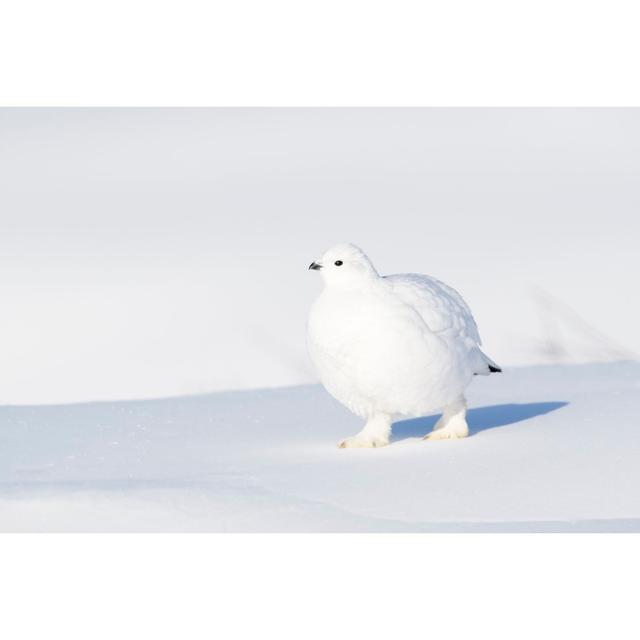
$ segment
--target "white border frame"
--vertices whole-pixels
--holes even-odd
[[[181,0],[114,0],[108,3],[85,0],[7,0],[0,21],[0,104],[70,106],[175,105],[402,106],[460,106],[640,105],[637,62],[640,58],[639,5],[629,0],[542,0],[523,2],[508,0],[392,0],[270,0]]]

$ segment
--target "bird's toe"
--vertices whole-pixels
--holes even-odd
[[[431,432],[423,437],[423,440],[429,440],[433,441],[438,440],[455,439],[459,439],[465,437],[465,435],[459,434],[450,430],[446,429],[439,429]]]
[[[388,442],[381,439],[367,438],[356,436],[345,439],[339,442],[337,446],[342,449],[347,448],[377,448],[385,446],[389,444]]]

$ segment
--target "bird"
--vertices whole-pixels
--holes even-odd
[[[356,245],[349,243],[333,246],[307,268],[320,273],[325,285],[310,309],[307,325],[307,348],[320,380],[328,393],[366,422],[360,432],[339,442],[339,448],[365,448],[389,445],[393,421],[399,418],[419,417],[437,412],[442,414],[431,432],[424,437],[429,440],[465,438],[469,433],[466,417],[467,403],[463,393],[475,375],[487,375],[503,370],[480,349],[481,341],[477,326],[469,307],[457,291],[435,278],[420,274],[379,275],[368,256]]]

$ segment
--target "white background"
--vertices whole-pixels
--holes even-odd
[[[636,593],[632,585],[638,570],[636,536],[533,534],[511,535],[422,534],[246,535],[93,535],[47,536],[4,540],[0,553],[6,578],[0,587],[4,608],[1,624],[17,640],[42,638],[91,638],[95,640],[161,638],[198,640],[222,637],[237,640],[249,638],[408,638],[519,638],[533,640],[546,637],[637,639]]]
[[[86,2],[7,2],[1,25],[2,103],[15,105],[124,104],[402,104],[637,105],[638,15],[633,2],[555,2],[539,3],[486,2],[412,3],[341,2],[339,7],[293,3],[110,3],[109,8]],[[13,638],[99,636],[100,630],[138,638],[150,629],[155,637],[175,637],[179,628],[191,637],[265,634],[265,618],[274,612],[269,637],[297,637],[308,628],[344,635],[390,636],[390,629],[441,638],[472,637],[510,638],[555,635],[637,637],[637,618],[632,601],[638,571],[636,537],[628,536],[446,536],[323,536],[226,537],[227,546],[210,536],[176,540],[172,548],[164,537],[23,537],[3,539],[4,595],[3,632]]]

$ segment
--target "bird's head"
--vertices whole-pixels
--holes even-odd
[[[308,269],[320,271],[327,286],[346,288],[356,288],[374,280],[378,275],[370,260],[360,248],[352,244],[339,244],[328,250],[317,260],[311,263]]]

